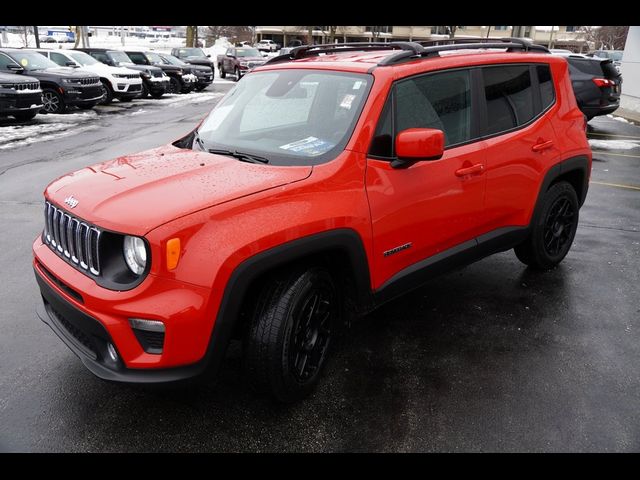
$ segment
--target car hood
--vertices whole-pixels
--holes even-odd
[[[183,149],[170,145],[122,157],[73,172],[57,179],[46,188],[45,195],[51,201],[68,210],[64,200],[72,195],[78,202],[72,213],[105,229],[137,235],[142,235],[167,222],[196,211],[305,179],[312,173],[312,166],[295,166],[289,167],[251,164],[229,157]]]
[[[52,75],[52,76],[63,77],[84,78],[95,77],[95,74],[88,73],[80,70],[81,69],[70,67],[60,67],[52,68],[54,67],[45,69],[29,71],[25,72],[27,75],[31,75],[35,76],[39,74]]]
[[[130,69],[130,68],[112,66],[101,63],[97,63],[89,66],[81,67],[84,71],[100,73],[103,73],[107,75],[118,74],[134,74],[138,75],[140,71]]]

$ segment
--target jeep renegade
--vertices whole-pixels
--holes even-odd
[[[283,401],[298,400],[313,391],[328,357],[333,337],[346,320],[365,313],[448,270],[514,247],[518,259],[533,268],[550,269],[563,260],[573,242],[591,171],[591,153],[585,134],[585,117],[576,105],[566,60],[549,54],[546,48],[515,39],[501,41],[425,46],[415,43],[318,45],[298,47],[247,74],[190,134],[174,143],[79,170],[53,181],[44,192],[44,228],[33,244],[35,274],[42,294],[39,315],[96,376],[109,380],[146,383],[173,382],[216,372],[231,339],[242,339],[244,368],[250,385]]]

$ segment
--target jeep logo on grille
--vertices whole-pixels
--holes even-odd
[[[79,202],[78,200],[73,197],[73,195],[70,196],[64,199],[64,203],[68,205],[71,209],[72,208],[76,207]]]

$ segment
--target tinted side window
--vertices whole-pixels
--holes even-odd
[[[529,65],[518,66],[507,66],[487,67],[483,68],[483,74],[487,107],[487,134],[492,134],[512,129],[526,123],[535,116],[533,94]]]
[[[109,58],[105,53],[99,52],[93,52],[89,54],[99,61],[104,63],[108,63],[109,62]]]
[[[600,61],[591,59],[583,59],[569,58],[568,60],[571,65],[580,71],[587,74],[591,75],[602,76],[602,69],[600,65]]]
[[[470,74],[469,70],[459,70],[427,75],[402,81],[397,84],[395,92],[396,100],[396,125],[395,133],[411,128],[432,128],[442,130],[445,134],[445,146],[461,143],[471,139],[471,107]]]
[[[57,64],[61,66],[66,66],[66,62],[69,61],[65,56],[59,53],[55,52],[51,52],[50,55],[50,59]]]
[[[379,119],[377,127],[370,148],[369,154],[375,156],[390,158],[394,157],[393,142],[394,135],[393,131],[392,112],[393,108],[392,95],[389,95]]]
[[[551,74],[550,67],[547,65],[537,65],[536,68],[541,96],[541,107],[543,111],[554,102],[555,96],[553,81]]]
[[[146,64],[147,62],[146,58],[145,57],[142,53],[132,52],[131,53],[127,53],[127,54],[135,64]]]

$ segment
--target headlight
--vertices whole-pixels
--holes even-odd
[[[15,90],[14,84],[0,84],[0,88],[7,89]]]
[[[146,267],[147,261],[147,253],[145,243],[143,239],[139,237],[129,236],[125,236],[123,246],[123,251],[125,260],[129,268],[134,274],[139,275],[143,273]]]
[[[78,80],[74,79],[63,78],[61,79],[62,83],[69,84],[77,84],[78,82]]]

